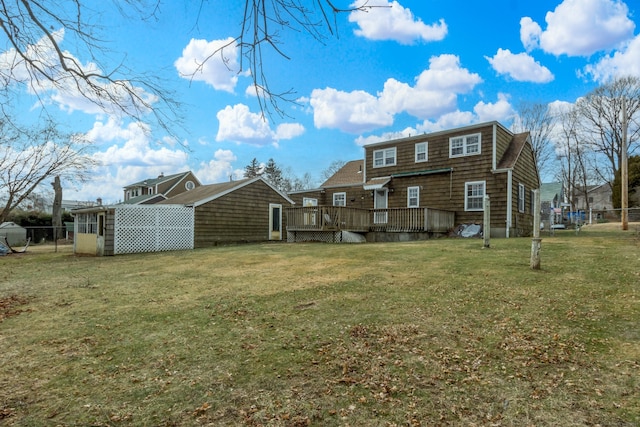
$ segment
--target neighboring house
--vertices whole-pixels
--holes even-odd
[[[528,133],[514,134],[496,121],[461,128],[376,143],[365,146],[364,161],[348,163],[319,189],[292,193],[291,197],[302,207],[292,209],[288,230],[296,233],[314,229],[343,229],[365,234],[368,240],[377,240],[368,233],[397,233],[442,231],[442,224],[454,225],[473,223],[482,224],[484,212],[483,201],[485,195],[490,196],[491,236],[529,236],[533,229],[533,190],[541,187]],[[320,206],[332,206],[335,210],[317,210],[317,215],[313,216],[313,204]],[[360,211],[367,209],[366,219]],[[301,209],[309,212],[299,215]]]
[[[193,190],[201,185],[199,181],[191,171],[166,176],[162,174],[155,178],[144,180],[124,187],[124,204],[154,204],[187,191]]]
[[[554,224],[563,222],[563,214],[562,216],[564,198],[563,194],[564,194],[563,186],[561,182],[554,182],[550,183],[543,183],[540,188],[541,210],[541,219],[544,223],[546,228],[548,228],[550,223]]]
[[[256,177],[235,181],[201,186],[193,190],[163,201],[159,205],[169,204],[193,207],[194,211],[194,247],[198,248],[218,245],[222,243],[253,242],[276,240],[282,240],[285,228],[283,213],[283,209],[293,205],[293,201],[262,177]]]
[[[79,254],[102,255],[113,255],[130,253],[181,250],[212,246],[224,243],[253,242],[283,239],[283,208],[291,206],[294,202],[261,177],[210,185],[203,185],[153,205],[137,205],[121,204],[110,206],[99,206],[74,210],[74,252]]]
[[[598,211],[609,211],[613,209],[612,198],[612,189],[610,183],[604,183],[604,184],[588,186],[586,187],[586,191],[582,188],[576,189],[576,197],[575,204],[577,210],[587,210],[587,205],[591,210]]]

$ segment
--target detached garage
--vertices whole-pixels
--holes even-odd
[[[208,185],[204,185],[161,202],[157,206],[168,204],[188,206],[194,208],[194,247],[198,248],[214,246],[219,244],[228,243],[254,242],[274,240],[282,240],[286,226],[283,222],[283,208],[292,206],[294,202],[287,196],[261,177]]]

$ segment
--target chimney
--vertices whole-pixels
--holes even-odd
[[[163,178],[164,177],[164,173],[162,171],[158,177],[159,178]]]
[[[102,206],[102,198],[97,198],[97,204],[100,206]]]

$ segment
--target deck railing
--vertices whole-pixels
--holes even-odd
[[[286,208],[287,222],[287,231],[336,231],[340,230],[362,232],[372,231],[387,232],[445,232],[454,227],[455,216],[454,212],[428,208],[361,209],[336,206],[313,206],[305,207]]]
[[[335,231],[339,230],[358,231],[364,232],[369,230],[369,211],[365,209],[351,208],[336,206],[309,206],[311,207],[287,208],[285,210],[287,217],[287,229],[298,231]]]

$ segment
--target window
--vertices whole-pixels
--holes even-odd
[[[415,162],[424,162],[428,160],[428,143],[426,142],[423,142],[415,144]]]
[[[189,191],[195,188],[195,186],[194,182],[189,180],[185,184],[185,189]]]
[[[318,204],[318,200],[315,198],[310,198],[304,197],[303,200],[303,206],[306,207],[313,206],[317,206]]]
[[[534,215],[535,213],[535,190],[530,190],[530,211],[531,215]]]
[[[525,211],[525,188],[524,184],[519,184],[518,187],[518,211],[522,213]]]
[[[450,138],[450,157],[456,157],[480,154],[481,150],[481,133],[476,134],[454,137]]]
[[[395,166],[396,162],[396,147],[384,149],[378,150],[373,151],[373,167]]]
[[[346,206],[346,194],[345,192],[341,192],[339,193],[334,193],[333,196],[333,206]]]
[[[420,187],[416,186],[412,187],[408,187],[407,198],[407,207],[412,208],[419,207],[419,197]]]
[[[76,219],[78,226],[78,233],[87,234],[97,234],[98,228],[98,215],[95,213],[88,213],[84,214],[77,214]]]
[[[479,181],[475,182],[471,182],[465,183],[465,211],[483,211],[483,201],[485,193],[485,181]]]

